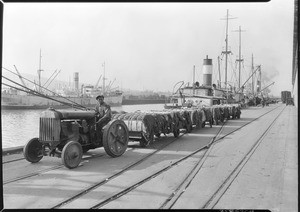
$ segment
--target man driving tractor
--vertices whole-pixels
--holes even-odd
[[[112,115],[110,106],[108,104],[104,102],[104,96],[102,95],[98,95],[96,98],[96,99],[98,102],[96,106],[95,107],[95,113],[96,123],[97,131],[97,135],[101,135],[102,134],[101,132],[102,127],[106,125],[111,119]],[[99,134],[100,132],[101,134]]]

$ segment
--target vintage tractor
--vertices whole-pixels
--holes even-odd
[[[24,146],[23,153],[26,160],[32,163],[38,163],[45,155],[61,157],[63,163],[66,167],[71,169],[77,167],[81,161],[83,153],[87,152],[88,150],[103,147],[108,155],[112,157],[117,157],[122,155],[126,151],[129,137],[128,128],[122,120],[112,120],[101,129],[97,129],[97,125],[95,123],[95,111],[71,111],[57,110],[50,108],[41,113],[39,128],[39,138],[34,138],[28,141],[28,143]]]

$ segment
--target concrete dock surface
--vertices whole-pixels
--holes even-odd
[[[265,209],[276,212],[280,211],[284,212],[286,211],[297,212],[298,211],[298,112],[296,107],[282,105],[283,112],[279,116],[263,137],[261,142],[240,171],[228,188],[224,190],[222,196],[213,206],[214,209]],[[173,208],[203,208],[202,202],[215,191],[217,190],[221,183],[227,176],[226,172],[230,172],[240,161],[243,156],[252,144],[251,140],[259,138],[264,130],[263,125],[271,124],[272,118],[267,116],[262,119],[256,121],[257,123],[247,126],[243,129],[234,133],[231,138],[226,138],[221,142],[215,144],[210,154],[212,156],[205,163],[202,170],[200,171],[178,201],[174,204]],[[241,115],[245,118],[245,112]],[[264,110],[267,108],[262,108],[259,110]],[[208,206],[205,208],[212,208]]]
[[[266,209],[271,211],[294,212],[298,211],[298,111],[296,107],[282,104],[274,104],[267,107],[251,107],[242,110],[241,119],[228,120],[224,126],[221,136],[239,127],[252,120],[253,122],[227,136],[213,144],[205,161],[177,200],[173,202],[170,208],[175,209]],[[31,164],[26,161],[17,161],[13,164],[8,163],[2,165],[3,173],[3,180],[6,182],[17,177],[43,168],[48,171],[36,176],[15,182],[3,184],[3,196],[4,208],[51,208],[59,202],[101,179],[106,179],[113,173],[127,166],[155,149],[156,145],[160,145],[173,138],[167,137],[158,139],[151,148],[129,148],[123,156],[112,159],[106,155],[102,148],[95,150],[100,157],[84,162],[82,166],[72,170],[63,167],[54,170],[50,167],[61,166],[61,161],[57,158],[44,157],[38,164]],[[211,128],[195,129],[191,132],[180,137],[173,144],[156,155],[90,193],[64,206],[64,208],[89,208],[101,198],[111,193],[115,193],[147,175],[171,164],[177,159],[193,151],[197,148],[207,145],[220,127],[215,125]],[[179,185],[193,167],[196,162],[205,153],[199,152],[189,159],[138,187],[127,194],[103,206],[102,208],[115,209],[119,208],[124,209],[159,209],[161,205]],[[19,153],[3,156],[3,162],[23,156]],[[210,196],[217,197],[205,205]],[[223,182],[232,172],[232,177],[227,181]],[[239,169],[235,168],[242,163]],[[253,147],[253,151],[248,151]]]
[[[270,129],[266,136],[251,157],[236,179],[231,185],[225,194],[214,208],[229,208],[233,206],[230,202],[234,202],[234,207],[237,208],[249,208],[262,209],[266,208],[273,212],[284,211],[296,212],[298,209],[298,112],[296,107],[287,106],[278,119]]]

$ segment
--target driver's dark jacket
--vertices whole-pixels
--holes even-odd
[[[102,118],[104,119],[107,118],[110,120],[112,116],[111,110],[109,105],[104,102],[103,103],[101,106],[99,103],[98,103],[95,108],[96,114],[97,117],[98,115],[99,119]]]

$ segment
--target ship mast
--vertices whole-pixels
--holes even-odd
[[[258,71],[258,76],[256,82],[256,95],[258,96],[261,90],[261,65],[258,65],[258,69],[257,67]]]
[[[41,71],[43,71],[41,68],[41,58],[42,58],[41,54],[41,50],[40,48],[40,53],[39,64],[39,68],[37,72],[38,72],[38,76],[39,82],[38,80],[39,86],[39,92],[41,92]]]
[[[195,64],[193,67],[193,94],[195,94]]]
[[[259,67],[259,92],[261,92],[261,77],[262,79],[261,74],[261,64]]]
[[[222,54],[225,54],[225,88],[227,88],[227,68],[228,54],[232,53],[230,52],[232,51],[228,51],[228,20],[231,19],[236,19],[234,18],[229,18],[229,11],[227,8],[227,12],[226,19],[220,19],[222,20],[226,20],[226,38],[225,40],[226,44],[225,51],[222,51]]]
[[[251,65],[252,77],[252,88],[251,86],[252,90],[252,95],[254,95],[254,80],[253,73],[254,69],[253,60],[253,53],[252,55],[252,61]]]
[[[239,32],[239,59],[235,60],[239,63],[239,75],[238,88],[240,89],[241,73],[241,61],[242,63],[243,59],[241,59],[241,32],[245,32],[241,30],[241,26],[239,26],[239,30],[234,31],[237,32]]]
[[[105,75],[105,61],[102,65],[104,68],[103,82],[103,87],[102,90],[104,96],[105,94],[105,78],[106,80]]]
[[[219,83],[218,88],[221,88],[221,79],[220,66],[220,58],[218,55],[218,67],[219,79]]]

